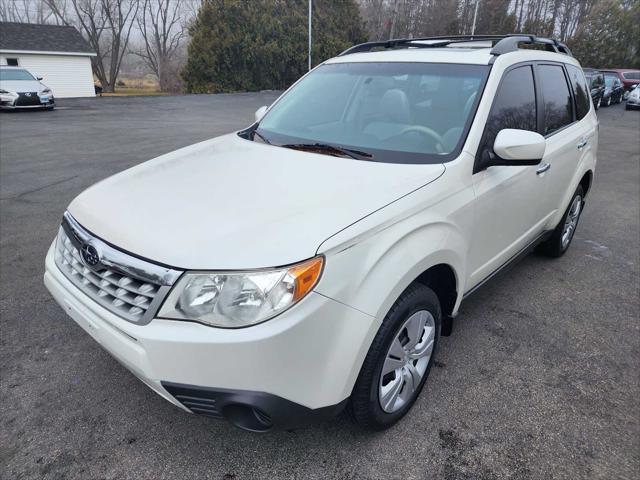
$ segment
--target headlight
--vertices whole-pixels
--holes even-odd
[[[281,313],[299,301],[311,291],[319,279],[323,265],[323,257],[319,256],[301,263],[282,268],[239,272],[186,272],[171,291],[158,313],[158,317],[170,319],[191,320],[218,327],[233,328],[249,326],[265,321]]]
[[[8,94],[9,92],[3,89],[0,89],[0,94]]]

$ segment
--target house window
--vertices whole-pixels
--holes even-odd
[[[6,58],[7,66],[18,66],[18,59],[16,58]]]

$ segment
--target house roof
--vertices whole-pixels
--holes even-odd
[[[76,28],[72,26],[66,26],[4,22],[0,22],[0,51],[48,52],[55,54],[69,53],[95,55],[94,51]]]

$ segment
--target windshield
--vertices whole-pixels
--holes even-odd
[[[605,75],[605,86],[611,88],[613,85],[616,79],[616,77],[612,75]]]
[[[384,63],[344,63],[323,65],[312,72],[276,103],[261,121],[257,129],[258,136],[275,145],[327,144],[345,149],[352,149],[374,161],[402,163],[439,163],[453,158],[455,150],[460,148],[479,99],[489,68],[481,65],[388,62]]]
[[[12,81],[19,80],[34,80],[34,78],[28,71],[20,69],[0,69],[0,80]]]

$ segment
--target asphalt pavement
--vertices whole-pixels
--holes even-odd
[[[302,479],[636,479],[640,477],[640,174],[640,111],[625,111],[621,105],[601,109],[599,163],[591,193],[570,251],[558,261],[531,255],[462,304],[452,337],[442,339],[435,366],[424,391],[407,417],[389,431],[374,434],[361,431],[342,418],[307,428],[259,435],[241,431],[225,423],[185,413],[156,395],[110,356],[63,313],[44,288],[42,278],[45,253],[55,235],[65,206],[82,190],[101,179],[163,153],[249,125],[256,107],[272,102],[276,93],[62,100],[57,111],[0,114],[0,479],[35,479]]]

